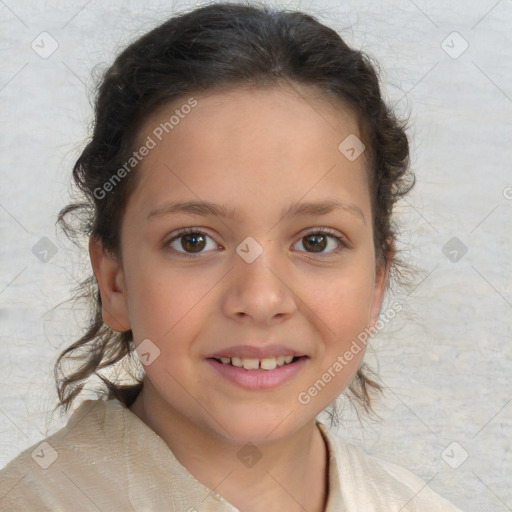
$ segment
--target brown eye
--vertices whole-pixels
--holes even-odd
[[[313,252],[321,252],[326,248],[327,244],[326,236],[322,234],[311,234],[304,237],[305,242],[303,242],[303,246],[308,250],[310,250]]]
[[[199,233],[187,235],[180,237],[181,241],[181,246],[185,251],[190,252],[199,252],[206,246],[205,238],[202,234]]]
[[[342,237],[330,232],[319,230],[321,231],[312,232],[302,237],[297,244],[300,244],[304,250],[310,253],[325,254],[329,254],[338,252],[346,246]]]
[[[208,252],[209,249],[214,249],[218,247],[211,237],[205,233],[194,229],[187,229],[186,231],[182,231],[165,244],[172,249],[172,251],[179,253],[182,255],[186,256]]]

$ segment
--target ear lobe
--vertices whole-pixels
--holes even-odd
[[[97,237],[90,237],[89,242],[89,251],[92,267],[98,283],[101,296],[103,321],[112,329],[119,332],[130,331],[130,324],[124,282],[124,277],[122,267],[115,257],[104,251],[102,242]]]
[[[373,302],[371,307],[370,316],[370,322],[373,326],[378,320],[382,304],[385,294],[389,278],[391,263],[395,253],[395,246],[393,241],[391,240],[387,254],[384,256],[383,261],[379,262],[376,270],[374,292]]]

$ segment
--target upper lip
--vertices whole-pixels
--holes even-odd
[[[262,359],[283,356],[291,356],[298,357],[306,355],[302,352],[283,345],[276,345],[259,346],[249,345],[239,345],[226,348],[207,356],[207,358],[214,358],[218,359],[223,357],[230,358],[237,357],[243,359]]]

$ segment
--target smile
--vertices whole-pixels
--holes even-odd
[[[223,357],[215,359],[223,364],[245,369],[248,370],[273,370],[277,367],[280,367],[292,363],[296,357],[292,356],[277,356],[275,357],[270,357],[262,359],[233,357]]]
[[[267,390],[274,389],[293,379],[302,369],[309,359],[307,356],[288,356],[266,357],[262,359],[231,357],[214,358],[216,357],[207,358],[206,361],[215,371],[215,375],[220,376],[222,380],[230,383],[250,391]]]

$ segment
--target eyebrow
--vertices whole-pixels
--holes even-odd
[[[236,214],[234,209],[229,209],[226,205],[221,205],[207,201],[197,201],[179,201],[167,202],[151,211],[147,216],[147,220],[160,216],[182,213],[203,216],[215,216],[230,219],[236,219]],[[337,210],[345,211],[361,218],[366,225],[366,220],[361,208],[354,204],[348,203],[333,199],[328,199],[323,201],[313,202],[298,202],[293,204],[286,209],[282,211],[279,221],[291,216],[316,216],[325,215]]]

